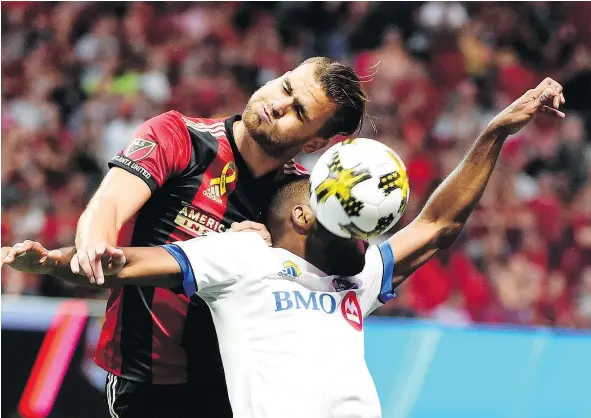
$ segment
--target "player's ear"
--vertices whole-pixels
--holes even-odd
[[[310,230],[316,221],[316,217],[313,211],[309,205],[299,204],[294,206],[292,210],[292,220],[298,229],[305,231]]]
[[[310,140],[306,143],[304,145],[302,149],[302,152],[309,154],[319,150],[327,145],[329,141],[328,139],[320,137],[317,137]]]

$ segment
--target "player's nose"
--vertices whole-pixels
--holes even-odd
[[[293,97],[287,97],[280,100],[272,101],[272,107],[273,117],[278,118],[284,116],[289,111],[293,104]]]

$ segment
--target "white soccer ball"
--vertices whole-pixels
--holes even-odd
[[[319,222],[332,233],[345,238],[357,238],[366,239],[385,233],[399,221],[407,205],[410,189],[405,165],[397,154],[387,146],[375,140],[364,138],[348,139],[331,147],[319,158],[310,175],[311,193],[310,202]]]

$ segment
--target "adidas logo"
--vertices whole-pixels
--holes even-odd
[[[203,195],[204,195],[210,199],[220,204],[222,204],[221,196],[219,186],[215,185],[211,186],[203,191]]]
[[[294,267],[290,267],[285,269],[284,270],[283,268],[282,273],[288,276],[295,277],[297,277],[296,269]]]
[[[277,274],[281,277],[285,277],[294,279],[300,276],[301,275],[301,271],[298,265],[293,262],[291,261],[287,261],[283,263],[283,267],[285,267]]]

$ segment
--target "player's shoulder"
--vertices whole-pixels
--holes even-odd
[[[228,118],[206,118],[192,117],[176,112],[183,124],[193,133],[198,135],[201,134],[209,134],[216,138],[226,137],[226,127],[225,125]]]
[[[371,275],[376,273],[382,270],[384,262],[386,261],[382,250],[379,245],[371,244],[367,244],[365,254],[365,265],[363,270],[359,274],[346,278],[351,281],[359,284],[364,285],[364,280],[368,274]]]
[[[255,266],[269,256],[270,248],[258,233],[241,231],[241,232],[228,231],[221,233],[212,233],[186,240],[173,243],[180,247],[187,255],[196,254],[201,258],[208,260],[226,260],[242,270],[248,270],[250,266]]]
[[[154,124],[157,123],[171,123],[180,126],[184,125],[182,118],[184,116],[177,111],[171,110],[157,115],[149,119],[148,118],[148,123]]]
[[[186,129],[190,127],[192,131],[216,134],[215,136],[220,133],[225,134],[225,123],[228,118],[206,118],[192,117],[181,113],[175,110],[171,110],[160,114],[150,119],[151,123],[173,123]]]
[[[217,241],[225,246],[235,254],[237,250],[242,254],[251,255],[263,253],[268,253],[269,247],[261,235],[255,232],[245,231],[238,232],[230,231],[214,234],[208,234],[207,237],[214,237]]]
[[[264,240],[258,233],[242,231],[240,232],[228,231],[222,233],[214,234],[219,240],[215,247],[224,252],[228,258],[229,262],[235,263],[245,275],[247,271],[253,271],[259,269],[268,262],[271,257],[271,249]]]

